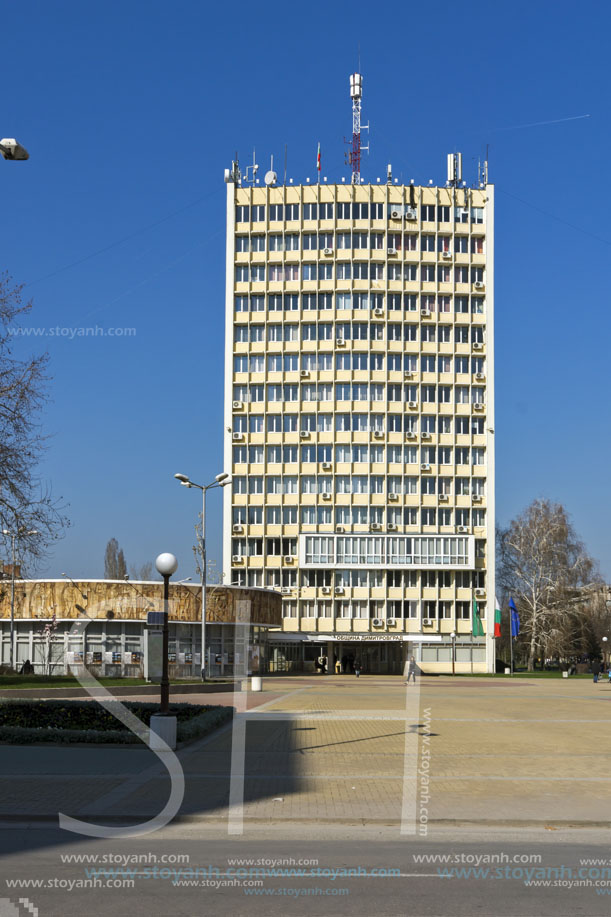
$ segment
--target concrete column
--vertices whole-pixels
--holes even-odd
[[[335,674],[334,667],[334,655],[336,651],[335,648],[338,645],[329,641],[326,646],[327,666],[327,674]]]

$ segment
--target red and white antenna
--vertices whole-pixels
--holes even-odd
[[[352,148],[348,156],[348,161],[352,169],[352,184],[360,184],[361,178],[360,174],[361,164],[361,153],[370,149],[361,145],[361,129],[369,130],[369,124],[361,126],[362,75],[358,73],[350,74],[350,95],[352,99],[353,126],[352,139]]]

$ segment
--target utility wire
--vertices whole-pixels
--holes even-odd
[[[126,242],[131,240],[144,233],[164,223],[207,199],[213,195],[219,193],[220,189],[216,189],[198,198],[181,208],[172,212],[153,223],[141,228],[126,236],[114,241],[106,246],[87,255],[82,258],[61,267],[51,272],[25,284],[23,288],[27,288],[52,278],[72,268],[80,265]]]

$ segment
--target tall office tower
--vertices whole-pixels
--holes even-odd
[[[467,188],[460,178],[460,155],[448,156],[448,180],[445,187],[398,185],[389,174],[383,183],[278,185],[275,173],[267,173],[265,187],[243,180],[236,162],[227,173],[225,468],[232,470],[233,486],[226,488],[224,510],[224,582],[282,591],[285,624],[269,646],[267,664],[271,670],[311,670],[321,656],[348,669],[356,657],[369,672],[398,672],[412,653],[424,671],[480,672],[494,668],[493,186],[485,180]]]

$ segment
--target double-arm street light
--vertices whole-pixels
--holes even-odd
[[[202,565],[201,576],[202,603],[201,620],[201,661],[202,681],[206,681],[206,543],[205,516],[207,491],[217,487],[223,487],[232,482],[228,473],[219,473],[209,485],[201,485],[194,482],[186,475],[178,473],[173,476],[184,486],[188,488],[194,487],[201,490],[202,494],[202,530],[201,561]]]
[[[5,537],[10,537],[12,541],[12,558],[11,581],[11,601],[10,624],[10,668],[13,669],[14,659],[14,618],[15,596],[15,576],[16,554],[16,542],[20,537],[37,535],[40,533],[36,530],[19,530],[13,533],[6,529],[1,531]]]

